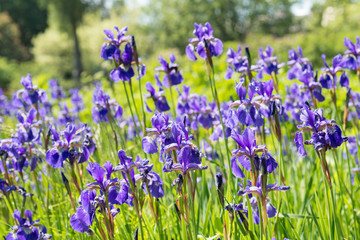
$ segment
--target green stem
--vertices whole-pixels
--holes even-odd
[[[215,100],[216,104],[219,114],[220,121],[222,128],[223,135],[225,143],[226,153],[228,161],[228,167],[231,168],[230,152],[229,149],[228,144],[228,140],[226,137],[225,130],[225,126],[223,122],[222,115],[221,111],[220,104],[216,88],[216,85],[214,75],[215,75],[213,67],[211,67],[208,61],[207,60],[208,68],[211,68],[211,70],[212,74],[209,73],[209,78],[210,84],[212,87],[213,96]],[[229,173],[228,178],[228,194],[230,197],[232,190],[232,177],[231,173]]]
[[[135,130],[137,134],[139,140],[140,140],[140,136],[136,123],[133,112],[130,102],[126,86],[124,81],[122,81],[123,83],[124,90],[126,95],[127,101],[131,114]]]
[[[169,90],[170,88],[171,102],[172,100],[173,110],[174,117],[176,120],[177,115],[176,114],[176,107],[173,96],[172,88],[171,83],[169,83],[170,85]]]
[[[131,82],[129,82],[130,87],[130,91],[132,100],[134,107],[137,118],[139,122],[141,130],[142,129],[144,129],[140,119],[141,119],[139,116],[137,108],[134,97],[133,90]]]
[[[352,210],[354,222],[355,227],[355,231],[354,236],[355,234],[355,239],[358,239],[357,232],[357,219],[355,209],[356,209],[355,204],[356,204],[354,200],[354,191],[352,182],[351,178],[351,174],[349,178],[350,190],[351,196]],[[351,169],[350,156],[348,148],[346,144],[345,145],[347,157],[348,171],[348,173],[351,173]],[[358,142],[358,140],[356,137],[356,141]]]
[[[130,175],[130,173],[126,173],[128,180],[130,184],[131,189],[134,195],[134,203],[135,209],[137,213],[139,223],[139,227],[141,236],[141,239],[144,240],[144,236],[142,224],[141,214],[139,206],[139,204],[137,196],[136,186],[134,184]]]

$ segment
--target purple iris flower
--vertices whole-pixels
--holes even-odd
[[[15,186],[9,186],[9,185],[5,180],[1,179],[0,180],[0,190],[4,196],[8,196],[9,193],[13,191],[16,191],[17,189],[17,187]]]
[[[9,115],[10,115],[11,110],[12,106],[11,107],[11,102],[9,102],[7,97],[4,93],[4,92],[0,87],[0,118],[2,118],[2,116]],[[3,122],[1,121],[0,121],[1,124]]]
[[[100,56],[105,60],[110,60],[112,59],[114,55],[116,50],[119,48],[122,43],[128,42],[131,40],[131,36],[127,36],[125,35],[128,29],[127,27],[120,29],[116,26],[114,28],[116,31],[116,36],[115,36],[113,31],[105,28],[104,32],[106,36],[105,41],[107,41],[102,44]]]
[[[79,164],[87,161],[90,155],[89,151],[87,147],[83,145],[83,132],[86,126],[84,125],[78,129],[75,125],[68,123],[65,129],[59,133],[55,129],[51,127],[50,129],[52,136],[52,146],[54,147],[47,151],[46,156],[46,162],[54,168],[63,168],[63,162],[67,160],[72,165],[76,160]]]
[[[215,102],[209,103],[211,102],[207,102],[207,100],[206,96],[193,96],[193,97],[189,99],[189,105],[194,117],[196,116],[196,119],[193,119],[195,122],[200,124],[203,128],[208,129],[212,127],[215,120],[216,110],[216,106]]]
[[[241,100],[233,101],[235,102],[229,106],[233,107],[238,106],[237,112],[237,116],[240,123],[244,124],[246,126],[261,126],[265,123],[263,117],[260,112],[260,106],[259,101],[260,101],[262,97],[260,96],[255,96],[254,98],[255,92],[250,89],[250,86],[248,91],[249,97],[250,98],[246,98],[246,88],[242,86],[243,82],[238,82],[240,83],[236,84],[235,89],[240,99]]]
[[[182,93],[178,87],[177,89],[178,93],[179,93],[177,109],[176,110],[177,114],[182,116],[188,114],[186,115],[190,114],[191,109],[189,105],[189,101],[193,94],[190,94],[190,86],[184,84],[182,87]]]
[[[266,199],[266,207],[267,213],[269,218],[276,216],[277,211],[276,209],[271,203],[270,199],[266,198],[269,192],[274,191],[287,191],[291,188],[287,186],[280,186],[277,184],[270,184],[266,185],[266,190],[264,193],[261,186],[261,179],[259,176],[256,186],[252,186],[252,184],[250,180],[248,178],[246,187],[243,187],[240,183],[241,190],[238,191],[238,195],[242,196],[249,195],[251,206],[252,206],[253,220],[255,224],[259,224],[260,222],[259,215],[259,211],[257,202],[257,198],[254,196],[257,196],[261,198],[265,197]]]
[[[245,176],[238,164],[239,163],[248,171],[252,171],[251,162],[252,161],[254,162],[255,170],[260,171],[261,161],[265,161],[267,172],[270,173],[274,171],[277,167],[277,163],[275,159],[268,153],[265,145],[256,145],[255,132],[250,128],[246,128],[242,134],[238,134],[235,130],[232,131],[231,136],[234,139],[239,148],[231,150],[233,155],[231,159],[231,168],[234,175],[240,178],[244,178]],[[262,155],[259,159],[257,153],[262,153]]]
[[[158,152],[158,147],[157,143],[161,141],[162,135],[166,135],[168,131],[170,128],[169,116],[167,114],[163,113],[156,112],[151,119],[152,124],[153,128],[147,128],[148,135],[143,138],[142,143],[142,147],[145,153],[149,154],[153,154]]]
[[[347,141],[348,149],[350,154],[355,157],[355,161],[356,167],[351,169],[351,175],[352,185],[354,185],[354,180],[355,174],[359,174],[360,172],[359,160],[358,153],[358,146],[357,137],[353,136],[352,137],[348,137],[348,143]],[[347,155],[345,151],[343,155],[345,159],[346,157],[347,159]]]
[[[306,64],[309,60],[308,58],[304,57],[303,56],[302,48],[299,45],[297,48],[297,52],[293,47],[293,49],[288,51],[289,62],[288,60],[287,64],[290,66],[292,66],[297,63],[298,63],[302,65]]]
[[[344,55],[344,67],[348,68],[346,69],[358,70],[360,65],[360,43],[359,36],[357,36],[356,39],[356,43],[351,42],[349,38],[344,38],[344,44],[348,49],[345,50]]]
[[[253,80],[249,85],[248,92],[249,90],[249,95],[254,95],[255,93],[259,95],[260,96],[255,99],[258,101],[260,107],[259,108],[260,113],[265,117],[270,117],[273,113],[272,109],[275,104],[279,107],[277,108],[282,108],[281,99],[280,95],[273,94],[274,86],[272,78],[271,80],[263,82]]]
[[[296,132],[294,141],[298,149],[298,151],[301,156],[305,156],[307,155],[304,148],[303,136],[302,133],[306,131],[312,132],[311,139],[305,141],[305,144],[310,145],[314,145],[315,151],[326,151],[332,148],[336,148],[340,146],[344,142],[349,139],[346,137],[342,137],[342,132],[339,126],[335,122],[334,120],[329,120],[324,118],[322,109],[311,110],[309,106],[305,105],[301,111],[300,119],[302,124],[296,127],[300,130]]]
[[[16,126],[17,126],[18,130],[17,135],[20,141],[25,142],[29,142],[40,143],[41,128],[41,124],[42,124],[41,120],[37,121],[35,121],[36,115],[37,115],[37,111],[33,106],[26,115],[24,112],[20,111],[17,112],[16,116],[19,122]]]
[[[187,145],[185,147],[181,148],[181,149],[178,153],[177,160],[179,160],[175,164],[171,158],[166,159],[164,170],[165,172],[180,171],[182,175],[186,175],[189,171],[198,170],[203,170],[207,169],[207,166],[202,166],[201,163],[201,155],[199,151],[194,150],[191,146]]]
[[[89,232],[97,211],[108,215],[108,211],[113,218],[120,212],[120,209],[116,209],[111,202],[111,193],[109,193],[109,205],[106,204],[105,196],[100,191],[101,195],[97,195],[96,190],[88,190],[82,191],[79,200],[80,205],[77,209],[76,213],[71,216],[70,220],[70,224],[73,229],[78,232],[84,233],[85,232]],[[117,204],[119,203],[114,203]]]
[[[159,112],[165,112],[170,110],[170,106],[168,104],[166,97],[163,95],[164,93],[161,88],[160,88],[158,92],[157,93],[155,89],[153,86],[150,82],[147,82],[146,85],[146,90],[150,93],[144,96],[148,99],[149,98],[151,98],[154,102],[154,104],[156,108]]]
[[[123,81],[127,81],[130,82],[132,77],[135,75],[134,71],[132,67],[133,55],[133,51],[130,43],[126,43],[125,47],[122,54],[120,50],[118,49],[115,51],[114,58],[117,63],[119,66],[111,71],[110,74],[110,78],[115,82]]]
[[[112,172],[115,171],[112,164],[108,160],[102,167],[97,163],[93,163],[89,162],[89,164],[86,169],[96,182],[86,184],[87,189],[99,189],[103,193],[108,195],[110,203],[120,205],[127,202],[128,199],[131,200],[131,198],[128,198],[128,185],[124,182],[119,181],[117,178],[111,179]]]
[[[343,72],[345,65],[342,57],[340,53],[333,58],[332,63],[332,67],[329,66],[326,62],[326,57],[323,53],[322,55],[323,60],[325,67],[326,68],[322,68],[323,74],[320,76],[319,81],[321,84],[323,88],[330,89],[336,88],[337,84],[337,73],[341,71],[342,73],[339,80],[341,86],[344,87],[348,87],[349,85],[349,80],[347,75],[346,72]]]
[[[148,195],[150,193],[151,196],[157,198],[162,198],[164,195],[163,187],[163,183],[160,177],[156,172],[152,171],[151,171],[153,166],[152,164],[150,165],[145,165],[137,167],[137,168],[140,172],[141,177],[143,181],[142,187],[144,191]],[[147,188],[150,189],[148,193]]]
[[[291,50],[289,50],[288,57],[289,55],[289,60],[287,63],[289,67],[289,69],[287,75],[290,80],[291,80],[295,79],[298,72],[298,69],[300,69],[309,62],[309,59],[304,57],[303,56],[302,50],[300,46],[298,46],[298,50],[297,52],[294,48]]]
[[[96,143],[94,139],[93,134],[90,127],[85,125],[84,134],[83,146],[87,148],[90,153],[94,153],[96,149],[97,148]]]
[[[186,125],[191,127],[191,129],[197,130],[199,124],[204,128],[208,129],[214,126],[214,124],[218,121],[220,122],[218,113],[215,102],[208,102],[206,96],[201,96],[197,94],[190,94],[190,87],[184,84],[183,89],[183,93],[178,88],[179,95],[177,109],[177,113],[182,119],[186,118]]]
[[[95,90],[93,94],[93,102],[95,106],[93,107],[92,108],[92,113],[93,119],[96,123],[103,122],[109,122],[109,115],[115,119],[121,119],[123,112],[123,111],[122,107],[118,104],[117,103],[115,99],[110,99],[110,96],[103,91],[99,85],[98,85]]]
[[[56,79],[50,79],[48,85],[49,83],[49,90],[52,98],[58,100],[66,98],[66,94],[63,89],[61,85],[60,87],[58,80]]]
[[[32,83],[32,79],[29,73],[27,76],[21,78],[21,83],[24,87],[26,89],[22,89],[17,91],[15,96],[14,97],[15,104],[21,108],[24,104],[31,105],[37,104],[39,102],[44,102],[47,98],[46,92],[42,89],[38,89],[38,87]]]
[[[94,190],[86,190],[81,192],[79,203],[81,206],[78,207],[76,213],[71,216],[70,220],[70,224],[71,226],[75,231],[83,233],[89,231],[90,227],[93,223],[97,206],[96,201],[96,191]]]
[[[349,122],[352,118],[356,118],[360,119],[360,94],[357,92],[351,91],[351,101],[349,103],[349,107],[353,107],[355,108],[355,112],[351,112],[348,119]]]
[[[226,72],[225,77],[226,80],[231,79],[232,76],[234,72],[241,74],[241,76],[249,74],[248,73],[249,65],[248,61],[247,56],[242,56],[241,45],[239,44],[237,52],[235,52],[230,46],[226,54],[228,58],[227,59],[228,67]]]
[[[165,86],[165,87],[169,87],[181,84],[183,81],[183,77],[181,71],[179,71],[178,66],[175,62],[176,59],[174,54],[170,54],[170,62],[167,62],[163,57],[162,59],[161,54],[158,59],[161,65],[160,67],[156,67],[155,70],[157,72],[155,76],[160,87]],[[165,74],[163,78],[163,83],[160,82],[159,76],[160,72],[166,73]]]
[[[213,161],[219,158],[219,156],[216,150],[212,148],[212,147],[209,143],[204,140],[202,140],[202,144],[201,144],[204,151],[205,156],[207,160]]]
[[[282,63],[279,63],[276,56],[273,56],[273,49],[271,46],[267,46],[265,50],[262,48],[259,49],[259,58],[260,58],[257,63],[257,65],[259,68],[257,77],[261,79],[262,79],[264,73],[270,76],[272,75],[272,73],[278,74],[279,69],[283,67],[286,64]]]
[[[117,178],[113,179],[111,179],[111,175],[113,171],[113,165],[108,161],[106,161],[102,168],[98,163],[94,163],[90,162],[89,163],[86,169],[96,182],[86,184],[87,187],[93,189],[99,189],[103,192],[107,192],[109,187],[113,186],[118,180]]]
[[[137,156],[135,161],[134,162],[132,157],[127,156],[124,150],[119,150],[118,153],[118,157],[120,161],[118,165],[113,168],[113,171],[118,171],[122,172],[122,174],[127,183],[129,183],[129,181],[133,181],[135,183],[139,176],[135,176],[134,172],[134,168],[138,168],[143,167],[148,164],[149,160],[140,158],[141,157]],[[131,179],[127,179],[130,174]]]
[[[76,117],[73,113],[75,112],[69,110],[69,109],[66,102],[62,102],[60,103],[59,104],[60,110],[58,116],[58,120],[61,126],[66,126],[67,123],[75,123],[77,119],[77,115]]]
[[[25,144],[19,140],[20,139],[16,137],[8,139],[2,139],[0,142],[0,149],[2,152],[5,163],[8,167],[8,171],[11,167],[15,171],[22,173],[24,169],[30,165],[32,172],[36,168],[38,160],[40,160],[40,154],[36,147],[35,147],[34,143],[30,142]],[[3,172],[5,171],[4,167],[1,161],[0,165],[1,171]],[[29,151],[31,147],[31,152]]]
[[[13,216],[19,225],[13,226],[12,227],[12,232],[10,233],[6,236],[6,240],[24,239],[29,240],[47,239],[51,239],[53,237],[49,234],[47,234],[46,228],[43,226],[39,224],[40,220],[37,220],[33,221],[32,216],[32,212],[27,209],[24,211],[25,217],[24,219],[21,215],[21,212],[18,210],[14,210]]]
[[[193,33],[196,37],[194,38],[189,39],[189,43],[186,48],[186,54],[190,60],[194,61],[197,59],[195,55],[195,51],[202,59],[207,59],[206,47],[204,41],[206,41],[208,46],[209,53],[211,57],[215,56],[219,56],[222,53],[223,49],[223,43],[218,39],[213,37],[213,30],[210,24],[211,23],[206,22],[204,26],[201,24],[194,23],[194,29]]]
[[[69,90],[70,94],[70,98],[72,102],[73,108],[77,112],[79,112],[84,109],[84,104],[82,98],[79,94],[79,90],[77,89],[71,89]]]
[[[311,63],[303,65],[301,68],[298,66],[294,66],[293,69],[294,79],[298,79],[299,81],[303,83],[303,84],[302,88],[306,90],[307,91],[309,91],[310,95],[314,96],[317,100],[321,102],[325,100],[325,98],[322,94],[322,86],[317,80],[317,71],[315,74]]]

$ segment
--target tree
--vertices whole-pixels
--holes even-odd
[[[224,40],[243,40],[250,31],[254,32],[259,31],[276,35],[281,36],[289,32],[292,24],[292,15],[290,8],[293,3],[292,0],[228,0],[153,0],[148,7],[148,13],[151,20],[146,24],[149,32],[155,34],[159,41],[167,47],[176,47],[183,50],[187,43],[187,37],[191,37],[194,22],[203,23],[210,22],[214,30],[216,36]]]
[[[49,8],[54,14],[58,20],[59,26],[61,30],[66,31],[73,40],[74,48],[74,68],[72,74],[77,83],[78,88],[81,83],[81,74],[83,66],[82,65],[81,53],[79,41],[77,33],[77,29],[83,18],[85,11],[87,7],[87,4],[80,0],[50,0]]]
[[[6,11],[0,14],[0,46],[2,46],[0,49],[0,56],[6,57],[8,59],[13,59],[19,61],[27,60],[30,58],[30,54],[21,42],[20,37],[20,32],[17,24],[13,22],[11,18]]]
[[[0,0],[0,12],[7,12],[10,16],[13,21],[18,25],[20,32],[20,39],[23,45],[24,45],[28,48],[32,46],[31,43],[32,38],[39,33],[44,31],[47,26],[47,18],[48,16],[47,9],[39,4],[38,0]]]

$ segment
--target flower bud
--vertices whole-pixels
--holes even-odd
[[[262,191],[265,195],[266,190],[267,180],[267,165],[265,159],[261,159],[260,165],[260,169],[261,185]]]
[[[234,210],[230,204],[228,204],[227,206],[226,204],[225,211],[226,209],[229,213],[229,217],[231,224],[233,222],[234,218]]]
[[[224,193],[223,178],[222,174],[220,172],[216,174],[217,193],[218,193],[219,200],[221,204],[222,207],[224,207]]]
[[[71,194],[71,190],[69,185],[69,181],[68,180],[62,171],[61,170],[61,174],[63,183],[64,184],[68,194],[70,195]]]
[[[180,221],[181,219],[181,214],[177,204],[175,202],[174,205],[177,215],[179,219]]]
[[[89,230],[85,232],[88,237],[90,237],[94,235],[94,231],[90,228]]]
[[[241,221],[241,222],[243,225],[247,233],[249,232],[249,226],[248,221],[244,215],[239,211],[237,212]]]
[[[135,40],[135,38],[136,37],[132,36],[132,42],[131,42],[133,50],[134,58],[137,65],[139,64],[138,55],[137,48]]]
[[[204,44],[205,46],[207,59],[209,64],[212,69],[213,69],[213,64],[212,59],[209,48],[207,41],[204,39]]]
[[[138,228],[136,228],[134,235],[133,240],[138,240]]]
[[[173,183],[170,185],[173,186],[177,185],[177,191],[178,193],[182,192],[183,177],[180,173],[178,176],[178,178],[174,179]]]

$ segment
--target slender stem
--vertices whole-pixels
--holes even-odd
[[[81,191],[77,177],[75,172],[74,167],[75,166],[71,165],[71,176],[75,185],[75,186],[79,193],[81,193]]]
[[[223,135],[225,143],[226,153],[228,161],[228,165],[230,169],[231,166],[230,153],[228,145],[228,140],[226,137],[225,130],[225,126],[223,122],[222,115],[221,111],[220,104],[217,92],[216,87],[214,76],[215,75],[213,67],[212,68],[207,60],[208,67],[211,68],[212,74],[209,73],[209,78],[210,84],[212,87],[213,96],[215,100],[216,104],[219,114],[220,121],[222,128]],[[228,192],[231,193],[232,185],[232,177],[231,173],[229,173],[228,178]]]
[[[129,82],[130,87],[130,91],[132,100],[134,107],[136,115],[140,125],[140,128],[143,129],[143,126],[140,119],[141,119],[139,116],[137,108],[135,101],[133,91],[132,84],[133,83]]]
[[[355,239],[358,239],[357,233],[356,228],[357,230],[357,219],[355,210],[356,208],[355,204],[356,204],[354,200],[354,191],[351,176],[351,174],[349,178],[350,190],[351,196],[352,210],[354,222],[355,228]],[[347,157],[348,171],[349,174],[351,171],[350,156],[348,148],[346,144],[345,145]],[[358,142],[358,138],[356,138],[357,143]]]
[[[137,196],[137,191],[136,187],[133,182],[129,172],[127,173],[126,173],[128,180],[130,184],[130,186],[134,196],[134,203],[135,209],[137,213],[139,223],[139,227],[141,236],[141,239],[144,240],[144,236],[142,224],[142,219]]]
[[[328,189],[329,187],[331,197],[332,213],[332,215],[338,237],[338,239],[341,239],[341,233],[342,231],[340,226],[338,225],[336,216],[336,202],[333,194],[333,190],[332,186],[330,173],[326,159],[326,153],[327,152],[323,151],[320,153],[322,165],[325,181],[327,184]],[[326,190],[327,199],[328,198],[328,194]],[[329,198],[328,201],[329,203]]]
[[[130,102],[126,86],[124,81],[121,82],[123,82],[123,86],[125,91],[128,104],[131,114],[135,130],[137,134],[139,140],[140,138],[140,136],[136,123],[133,112]]]

